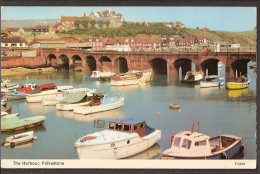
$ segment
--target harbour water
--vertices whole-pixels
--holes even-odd
[[[1,155],[2,159],[77,159],[77,153],[73,146],[76,140],[84,135],[94,132],[106,129],[109,120],[134,117],[145,121],[151,127],[158,129],[162,131],[162,136],[158,143],[146,151],[129,158],[132,159],[159,159],[162,151],[170,147],[170,137],[183,130],[190,130],[193,122],[197,131],[197,121],[200,123],[200,132],[210,136],[215,136],[220,134],[229,134],[243,137],[243,141],[245,148],[243,153],[239,154],[238,158],[249,159],[256,159],[256,74],[249,69],[247,70],[251,78],[251,82],[248,89],[229,91],[223,86],[219,88],[208,88],[202,89],[197,85],[182,85],[177,76],[157,75],[153,75],[153,79],[151,83],[145,86],[112,87],[109,82],[89,81],[84,80],[85,73],[81,72],[66,72],[68,71],[37,74],[28,74],[29,81],[37,84],[52,83],[59,85],[72,85],[75,87],[82,87],[95,88],[99,91],[103,91],[111,94],[123,93],[125,98],[125,104],[121,108],[105,112],[88,115],[76,115],[68,111],[57,111],[55,106],[44,106],[40,103],[28,103],[24,100],[12,101],[7,104],[13,107],[14,112],[20,113],[20,118],[24,118],[39,115],[43,115],[47,117],[44,125],[29,130],[35,130],[35,135],[38,139],[33,142],[12,148],[10,147],[1,147]],[[10,79],[21,84],[25,84],[27,75],[15,76],[9,76]],[[181,105],[181,111],[168,109],[169,103],[176,103]],[[1,133],[1,142],[8,136],[16,134],[24,131]]]

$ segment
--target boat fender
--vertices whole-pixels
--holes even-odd
[[[224,151],[221,155],[221,159],[228,159],[227,155]]]
[[[117,153],[117,149],[116,146],[113,150],[113,153]]]
[[[242,152],[244,149],[244,145],[241,145],[239,151],[240,152]]]

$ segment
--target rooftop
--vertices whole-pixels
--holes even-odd
[[[136,119],[137,118],[127,118],[125,119],[120,119],[111,121],[111,122],[115,122],[127,124],[131,124],[131,125],[140,123],[144,122],[144,121]]]

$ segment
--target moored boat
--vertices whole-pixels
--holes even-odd
[[[161,131],[151,128],[146,125],[145,121],[141,121],[134,118],[127,118],[129,119],[111,121],[108,125],[108,129],[90,134],[84,136],[77,140],[74,145],[77,151],[79,159],[119,159],[128,157],[139,153],[149,148],[157,142],[161,137]]]
[[[180,109],[180,105],[178,104],[169,104],[169,108],[174,109]]]
[[[28,131],[30,132],[26,132],[10,136],[11,137],[7,137],[5,143],[4,141],[2,145],[5,146],[15,146],[20,144],[26,142],[33,140],[34,140],[38,139],[34,136],[34,132],[32,131]]]
[[[89,94],[97,91],[95,89],[83,88],[74,88],[76,89],[61,90],[61,95],[53,96],[44,96],[42,99],[42,105],[46,106],[55,105],[64,99],[72,94],[80,92],[82,92],[86,94],[87,94],[91,95]]]
[[[224,79],[223,77],[219,77],[215,75],[208,75],[210,76],[206,76],[201,82],[200,80],[200,87],[202,88],[215,87],[219,87],[224,85]]]
[[[67,97],[66,97],[59,101],[56,105],[57,110],[70,111],[71,111],[75,108],[79,106],[85,105],[89,104],[92,100],[93,93],[92,95],[92,93],[78,92],[77,92],[72,94]]]
[[[183,80],[182,81],[182,82],[191,83],[195,83],[201,81],[203,79],[204,73],[200,71],[199,72],[193,71],[188,71],[185,76]]]
[[[99,112],[101,112],[118,108],[124,105],[124,97],[118,96],[120,95],[115,95],[111,96],[107,94],[102,93],[98,94],[99,93],[95,93],[93,94],[93,98],[92,100],[89,104],[76,107],[77,108],[74,108],[73,112],[77,114],[89,114]]]
[[[10,131],[21,130],[30,128],[35,127],[42,124],[46,119],[46,117],[44,116],[37,116],[20,119],[19,118],[17,115],[18,114],[7,114],[9,115],[2,116],[1,119],[1,131],[5,132],[6,131]]]
[[[56,85],[52,83],[50,84],[37,85],[37,88],[36,88],[26,95],[26,99],[28,103],[33,103],[42,102],[42,98],[45,96],[60,96],[62,95],[61,91],[64,90],[73,89],[73,87],[71,86],[56,86]]]
[[[248,86],[250,83],[250,77],[248,76],[249,77],[245,76],[241,76],[243,77],[237,77],[235,80],[235,82],[229,82],[226,84],[226,88],[229,89],[241,89],[248,88]]]
[[[11,92],[6,93],[6,96],[7,100],[15,100],[24,99],[26,98],[26,94],[30,92],[34,89],[35,89],[37,85],[32,83],[33,84],[28,84],[28,83],[26,84],[20,88],[17,89],[17,91]]]
[[[173,137],[171,137],[172,143],[171,148],[168,149],[162,152],[162,159],[229,159],[231,158],[241,151],[244,147],[243,148],[242,138],[232,135],[221,135],[213,137],[210,137],[204,134],[197,132],[193,131],[194,123],[191,131],[182,131],[177,134]]]
[[[115,77],[115,73],[113,72],[106,72],[96,71],[92,71],[92,75],[89,77],[85,77],[85,80],[100,80],[100,79],[104,80],[111,79],[114,75]]]

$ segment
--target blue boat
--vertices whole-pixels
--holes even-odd
[[[221,135],[213,137],[210,137],[201,133],[193,131],[194,124],[191,131],[182,131],[175,135],[171,137],[172,144],[170,149],[165,150],[162,154],[162,159],[229,159],[233,157],[244,149],[241,137],[230,135]]]
[[[219,77],[215,75],[208,75],[210,76],[206,76],[201,82],[200,80],[200,87],[203,88],[215,87],[219,87],[224,85],[225,81],[223,77]]]
[[[6,93],[6,97],[8,101],[10,100],[14,100],[25,99],[27,94],[25,92],[21,91],[14,91],[16,92],[12,92]]]

